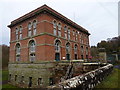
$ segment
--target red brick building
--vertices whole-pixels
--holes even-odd
[[[90,35],[88,31],[69,19],[52,9],[46,5],[44,5],[34,10],[15,20],[11,22],[11,24],[7,27],[9,27],[11,31],[10,46],[10,62],[17,62],[15,61],[24,62],[33,62],[46,61],[50,61],[57,60],[55,61],[63,60],[88,59],[89,55],[90,57],[89,39],[89,35]]]
[[[21,87],[44,87],[58,83],[62,80],[69,79],[65,77],[67,77],[72,78],[70,77],[75,76],[81,74],[80,69],[82,67],[80,59],[85,60],[87,60],[90,55],[89,39],[89,35],[90,35],[88,31],[69,19],[52,9],[46,5],[44,5],[40,7],[17,19],[11,22],[11,24],[7,27],[9,27],[11,31],[10,46],[10,50],[9,71],[9,80],[13,85],[17,85]],[[73,62],[73,68],[70,62]],[[70,74],[68,76],[68,70]],[[72,69],[68,69],[72,67]],[[55,61],[60,61],[58,62]]]

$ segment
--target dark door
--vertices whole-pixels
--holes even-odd
[[[60,61],[60,54],[59,53],[55,53],[55,59],[56,61]]]
[[[66,59],[69,60],[70,60],[70,54],[66,54]]]
[[[75,54],[75,60],[77,60],[77,54]]]

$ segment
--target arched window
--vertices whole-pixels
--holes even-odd
[[[70,53],[70,43],[67,43],[66,46],[66,52],[67,54]]]
[[[55,35],[57,35],[57,22],[54,20],[53,22],[54,34]]]
[[[66,46],[66,59],[69,60],[70,60],[70,43],[67,43]]]
[[[77,60],[77,50],[78,48],[76,43],[74,47],[74,48],[75,60]]]
[[[32,39],[29,43],[29,60],[31,61],[35,61],[35,41],[33,40]]]
[[[29,22],[28,25],[28,36],[31,36],[32,34],[32,30],[31,32],[32,26],[31,22]]]
[[[16,44],[16,61],[20,61],[20,44],[18,44],[20,43]]]
[[[78,40],[78,32],[76,30],[76,40]]]
[[[17,27],[16,29],[16,40],[18,40],[18,33],[19,29]]]
[[[55,50],[56,52],[60,52],[60,41],[58,40],[56,40],[55,45]]]
[[[68,38],[70,41],[70,28],[68,28]]]
[[[37,35],[36,34],[37,23],[35,19],[33,22],[33,35]]]
[[[64,31],[65,39],[67,39],[67,26],[64,26]]]
[[[58,61],[60,60],[60,44],[61,44],[59,40],[56,40],[55,43],[55,60]]]
[[[22,39],[22,29],[23,29],[21,25],[19,29],[20,33],[19,39]]]
[[[60,23],[58,23],[58,36],[61,36],[61,27],[62,27]]]
[[[82,45],[81,47],[81,51],[83,54],[83,50],[84,50]]]

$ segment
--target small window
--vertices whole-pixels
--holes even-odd
[[[49,85],[53,85],[54,83],[54,82],[53,78],[49,78]]]
[[[22,76],[21,79],[21,83],[24,83],[24,76]]]
[[[15,75],[15,81],[17,81],[17,75]]]
[[[38,78],[38,85],[42,85],[42,78]]]
[[[32,87],[32,77],[29,77],[29,82],[28,87]]]

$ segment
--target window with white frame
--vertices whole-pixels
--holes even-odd
[[[53,24],[53,29],[54,27],[53,31],[54,35],[57,35],[57,23],[54,19]]]
[[[66,46],[66,52],[67,54],[70,53],[70,43],[67,43]]]
[[[37,35],[36,34],[37,23],[35,19],[33,22],[33,35]]]
[[[64,26],[64,31],[65,39],[67,39],[67,26]]]
[[[23,29],[21,25],[19,29],[20,32],[19,39],[22,39],[22,29]]]
[[[20,43],[16,44],[16,61],[20,61],[20,44],[18,44]]]
[[[19,30],[20,29],[16,28],[16,40],[18,40],[18,34]]]
[[[74,48],[74,52],[77,53],[77,45],[75,44]]]
[[[60,23],[58,23],[58,36],[61,36],[61,27],[62,27]]]
[[[56,52],[60,52],[60,42],[61,41],[57,40],[55,42],[55,50]]]
[[[70,28],[68,28],[68,38],[70,41]]]
[[[29,21],[28,26],[28,36],[30,37],[32,34],[32,30],[31,32],[32,26],[32,25]]]
[[[29,59],[31,62],[35,60],[35,41],[33,40],[32,39],[29,43]]]

